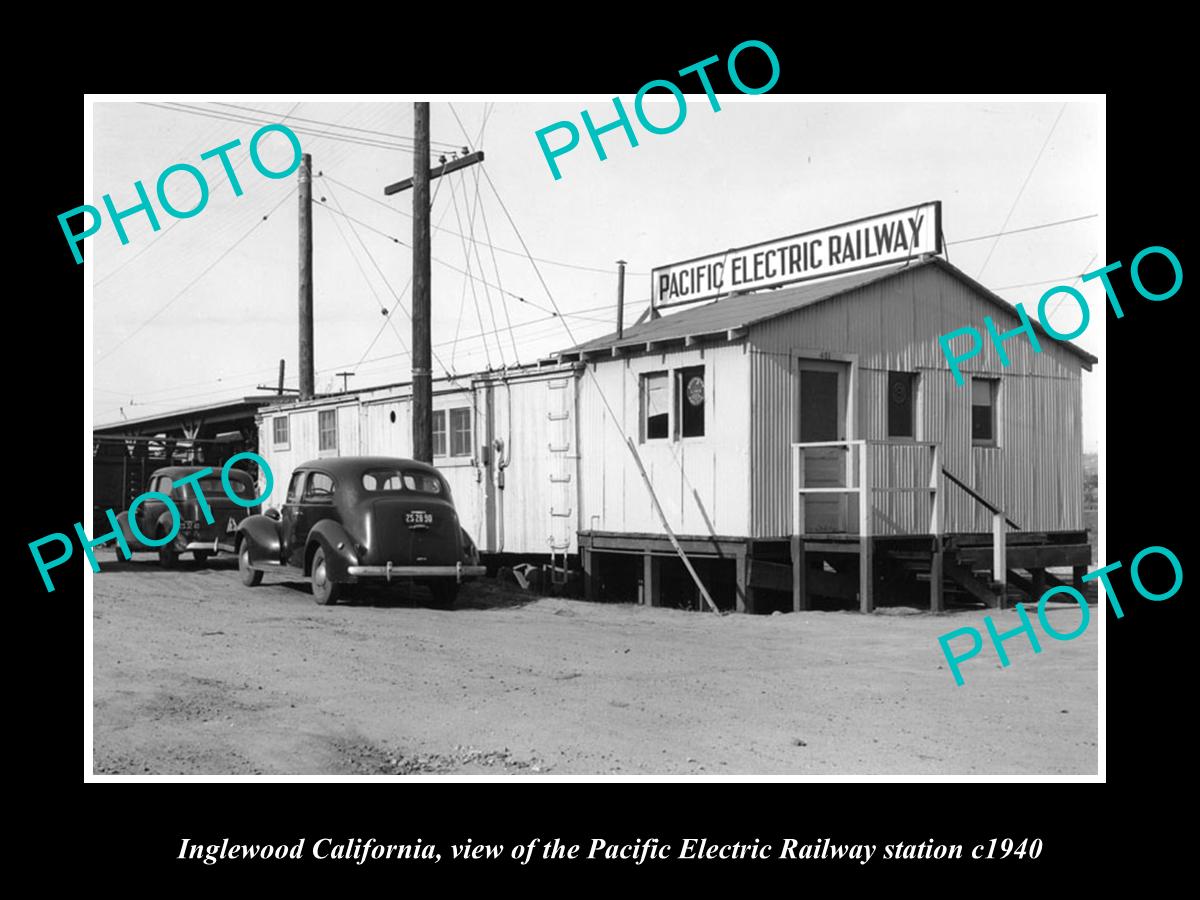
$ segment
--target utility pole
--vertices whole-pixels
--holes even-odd
[[[348,378],[354,375],[356,373],[345,371],[347,372],[342,372],[334,373],[338,376],[343,378],[343,394],[348,390]]]
[[[277,391],[278,395],[282,395],[284,391],[285,369],[285,359],[280,359],[279,364],[278,384]]]
[[[431,311],[430,183],[429,170],[429,103],[417,102],[414,106],[413,230],[412,394],[413,459],[432,464],[432,410],[431,339],[430,327]]]
[[[313,256],[312,223],[311,155],[304,152],[299,172],[299,365],[300,398],[305,400],[314,398],[313,323]]]
[[[484,157],[482,150],[467,154],[460,159],[444,163],[432,171],[429,167],[429,103],[417,101],[414,105],[414,152],[413,177],[384,187],[384,195],[390,196],[412,187],[413,192],[412,335],[412,415],[413,428],[412,458],[432,464],[432,357],[430,327],[431,312],[430,183],[432,179],[482,161]]]

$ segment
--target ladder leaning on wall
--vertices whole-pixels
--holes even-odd
[[[549,471],[550,488],[549,529],[548,543],[551,557],[551,578],[553,584],[564,584],[567,579],[567,556],[571,547],[573,511],[572,475],[574,455],[572,451],[574,433],[570,400],[570,378],[552,379],[547,382],[549,397],[547,408],[550,462]]]

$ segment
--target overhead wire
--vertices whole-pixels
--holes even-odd
[[[396,133],[332,123],[326,121],[297,116],[291,118],[295,121],[300,121],[318,125],[323,125],[344,130],[361,132],[396,139],[402,142],[406,141],[411,144],[411,138]],[[237,104],[220,103],[214,101],[213,105],[221,106],[270,116],[275,114],[268,111]],[[448,142],[442,142],[431,138],[430,143],[444,146],[450,149],[458,149],[458,145]]]
[[[483,174],[519,241],[529,255],[532,267],[548,298],[557,311],[558,307],[549,287],[529,252],[525,241],[486,169],[481,165]],[[616,414],[596,374],[591,367],[585,367],[608,414],[641,469],[642,463],[631,438],[626,431],[621,419]],[[672,540],[676,550],[698,589],[715,610],[715,606],[702,581],[692,566],[689,559],[677,542]],[[669,446],[670,453],[680,473],[681,479],[691,490],[696,503],[700,504],[699,496],[692,484],[674,448]],[[653,503],[657,509],[668,534],[673,537],[673,532],[659,503],[653,487],[647,477],[645,481]],[[579,346],[569,324],[564,318],[562,323],[573,345]],[[707,516],[701,506],[701,515]]]
[[[265,375],[277,370],[273,365],[226,375],[204,381],[192,382],[152,391],[121,391],[104,388],[98,390],[120,397],[146,397],[204,385],[212,384],[250,375]],[[180,400],[201,397],[215,397],[227,392],[257,385],[257,381],[252,383],[234,384],[213,390],[167,398],[161,401],[136,401],[134,405],[161,405],[174,403]],[[384,362],[400,358],[412,352],[407,351],[368,358],[360,358],[356,364],[345,362],[316,370],[318,374],[324,374],[349,367],[356,368],[378,362]],[[513,325],[516,330],[538,325],[545,326],[556,321],[557,317],[548,315]],[[601,306],[587,308],[582,312],[596,312],[614,308],[614,303]],[[541,327],[538,332],[546,336],[559,330],[556,324],[547,329]],[[482,335],[472,334],[461,337],[461,341],[479,340]],[[452,341],[447,340],[433,344],[436,348],[450,346]],[[607,320],[589,320],[608,325]]]
[[[95,280],[93,284],[94,288],[105,282],[124,269],[152,247],[157,246],[165,235],[173,229],[182,219],[172,219],[170,223],[158,233],[158,238],[149,241],[135,253],[107,274]],[[216,187],[228,181],[229,176],[227,171],[222,167],[222,174],[214,181],[212,186]],[[291,106],[291,110],[278,121],[286,121],[303,101],[299,101]],[[236,162],[232,164],[232,169],[236,172],[238,166],[242,165],[249,156],[249,151]],[[177,157],[183,154],[177,153]]]
[[[1000,229],[999,234],[1003,234],[1039,162],[1068,104],[1063,103],[1018,192]],[[990,248],[976,277],[977,280],[982,278],[999,240],[998,236]]]
[[[478,299],[474,286],[474,280],[470,271],[471,263],[470,254],[467,248],[465,236],[460,235],[463,250],[466,261],[467,269],[465,273],[468,282],[481,332],[485,330]],[[453,181],[453,175],[449,176],[451,195],[451,200],[460,231],[462,230],[462,222],[459,213],[456,194]],[[491,369],[491,359],[486,340],[484,344],[488,362],[488,368]]]
[[[411,214],[387,203],[337,179],[327,173],[324,177],[351,192],[394,213],[399,214],[411,219]],[[615,274],[612,269],[598,267],[572,263],[540,257],[533,257],[539,262],[560,267],[609,275]],[[488,246],[494,251],[518,257],[524,259],[526,255],[521,251],[499,246],[489,242]],[[627,276],[649,276],[651,272],[644,272],[627,270]],[[459,237],[463,236],[447,229],[434,227],[433,231],[441,230]]]
[[[945,242],[946,245],[957,245],[984,240],[991,238],[995,238],[1033,231],[1086,220],[1099,217],[1097,212],[1076,217],[1009,230],[1002,230],[998,232],[968,238]]]
[[[292,127],[292,131],[299,135],[362,146],[375,149],[396,150],[408,153],[414,152],[414,146],[355,136],[331,134],[300,127]],[[217,111],[211,111],[182,104],[171,105],[142,101],[144,105],[197,116],[220,119],[241,124],[261,125],[274,123],[268,121]]]
[[[385,317],[385,324],[390,324],[393,332],[402,346],[407,350],[408,345],[388,314],[388,309],[385,307],[367,278],[366,273],[360,266],[360,271],[368,282],[368,285],[375,296],[377,302]],[[390,289],[390,284],[378,263],[354,228],[354,224],[350,221],[349,227],[363,249],[381,277]],[[341,205],[332,189],[328,188],[330,196],[341,210]],[[335,217],[334,222],[340,233],[340,228]],[[348,240],[346,249],[350,249]],[[395,302],[400,302],[397,296]],[[356,265],[358,262],[357,257],[355,257]]]
[[[268,213],[264,215],[211,263],[151,315],[103,354],[96,358],[96,365],[106,359],[164,312],[232,252],[289,199],[297,189],[294,185],[281,200]]]

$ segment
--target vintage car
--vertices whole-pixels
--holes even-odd
[[[237,549],[243,585],[259,585],[264,572],[287,569],[309,576],[315,601],[326,606],[337,602],[347,585],[381,581],[412,580],[429,587],[436,605],[445,609],[453,605],[462,579],[485,574],[474,543],[460,525],[447,482],[434,466],[407,459],[379,457],[343,457],[313,460],[297,467],[291,476],[282,510],[268,509],[265,514],[247,517],[237,528]]]
[[[117,521],[132,552],[158,552],[161,566],[168,568],[175,566],[180,553],[191,552],[198,562],[203,562],[218,551],[236,552],[236,526],[255,509],[236,505],[223,491],[219,467],[197,482],[213,521],[209,524],[193,491],[193,484],[177,485],[178,481],[209,467],[199,466],[174,466],[157,469],[151,474],[147,490],[167,495],[175,502],[180,520],[178,533],[173,541],[160,547],[147,546],[136,537],[130,527],[128,510],[118,514]],[[173,515],[167,504],[151,496],[135,509],[136,526],[143,536],[151,540],[161,539],[171,532]],[[254,477],[244,471],[231,468],[229,472],[230,486],[237,495],[248,499],[257,496]]]

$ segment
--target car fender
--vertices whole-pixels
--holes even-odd
[[[320,520],[310,531],[305,554],[305,574],[310,574],[310,562],[317,546],[321,547],[325,552],[327,573],[330,580],[338,582],[351,582],[355,580],[348,572],[349,566],[358,564],[357,545],[352,537],[341,524],[331,519]]]
[[[135,537],[129,525],[129,518],[128,511],[123,511],[117,515],[117,521],[120,532],[125,539],[131,551],[149,551],[156,548],[148,547]]]
[[[235,539],[239,550],[243,541],[247,541],[249,546],[249,555],[251,563],[264,562],[272,562],[277,563],[281,561],[281,540],[278,522],[264,515],[250,515],[238,522]]]
[[[157,539],[161,536],[170,533],[176,524],[176,516],[169,510],[165,510],[156,521],[155,532],[151,537]],[[178,552],[185,551],[187,541],[182,533],[182,521],[173,541],[168,546]]]

